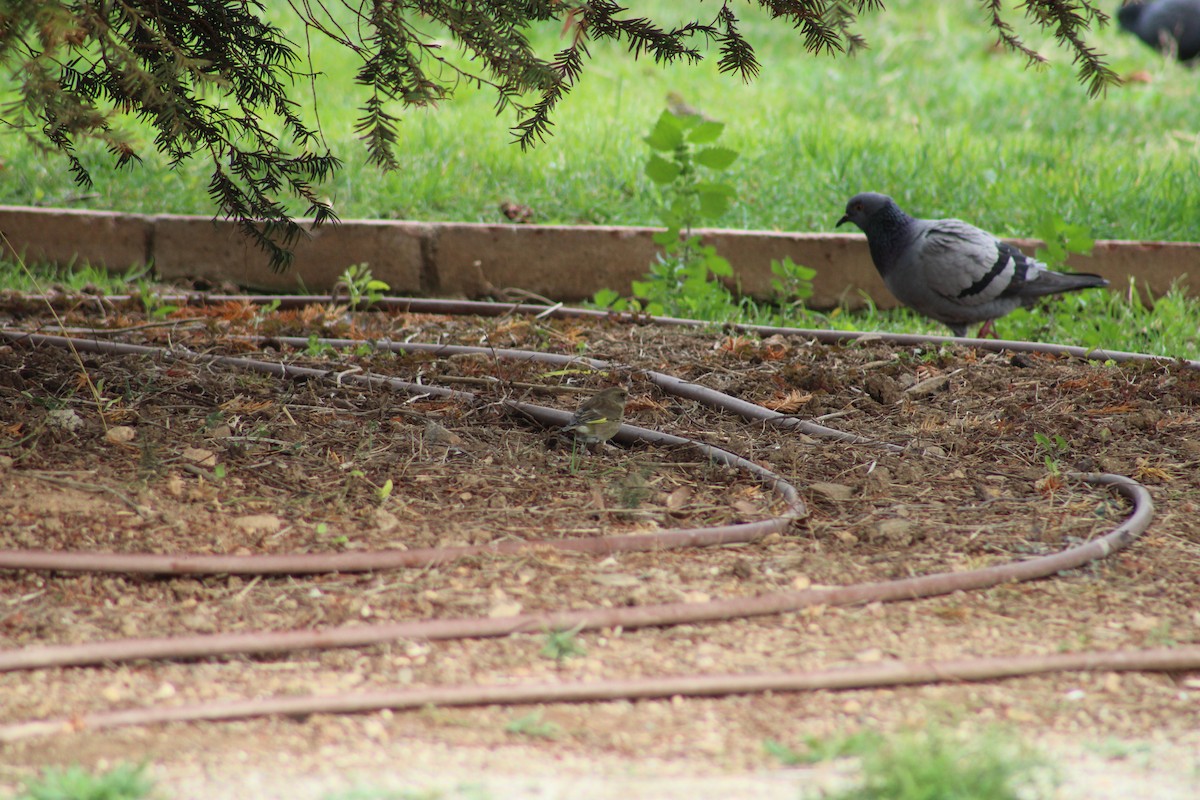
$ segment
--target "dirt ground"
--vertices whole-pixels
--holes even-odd
[[[492,401],[507,397],[571,409],[586,392],[624,378],[630,382],[629,422],[715,444],[776,470],[802,490],[809,519],[751,545],[597,556],[543,550],[467,559],[443,566],[359,575],[176,578],[0,571],[0,639],[3,649],[123,638],[326,627],[360,623],[709,600],[969,569],[1055,552],[1112,530],[1128,510],[1117,496],[1054,474],[1073,469],[1127,474],[1148,485],[1157,507],[1151,529],[1125,552],[1051,579],[917,601],[840,607],[706,624],[579,633],[580,654],[551,658],[543,634],[169,662],[152,661],[0,673],[0,724],[113,709],[354,690],[813,669],[889,661],[1158,647],[1200,642],[1200,373],[1163,365],[1102,365],[1063,358],[869,343],[830,347],[792,336],[763,340],[717,332],[612,323],[347,312],[329,305],[284,312],[239,305],[183,308],[164,318],[90,301],[59,304],[65,326],[105,328],[105,339],[377,374],[475,392],[476,404],[339,385],[333,380],[291,381],[164,356],[97,355],[50,347],[0,346],[0,549],[226,554],[327,552],[462,545],[514,539],[596,536],[747,521],[769,516],[779,503],[751,477],[680,449],[612,446],[584,455]],[[796,797],[803,788],[847,781],[846,762],[785,767],[766,745],[772,740],[803,754],[814,739],[938,726],[981,733],[999,725],[1049,755],[1061,770],[1057,797],[1189,797],[1200,789],[1200,677],[1195,674],[1066,673],[991,682],[700,699],[468,708],[161,725],[59,735],[0,744],[0,794],[46,765],[148,762],[164,797],[326,797],[364,786],[436,797]],[[474,356],[445,358],[251,344],[240,336],[388,338],[583,354],[621,365],[610,375]],[[828,442],[742,420],[663,393],[637,371],[657,370],[840,429],[912,448],[903,453]],[[0,307],[4,327],[55,332],[46,309],[8,297]],[[913,396],[903,390],[936,375],[947,378],[932,394]]]

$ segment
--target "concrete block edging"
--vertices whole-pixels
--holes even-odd
[[[293,267],[284,273],[271,272],[266,255],[244,239],[233,222],[201,216],[127,214],[116,212],[0,206],[0,230],[5,236],[4,257],[17,253],[34,262],[61,264],[84,262],[120,273],[137,264],[151,263],[163,280],[197,279],[274,292],[328,292],[348,265],[364,263],[397,294],[476,298],[488,296],[501,288],[519,288],[566,303],[586,299],[602,287],[627,291],[630,281],[643,278],[658,249],[650,238],[657,228],[624,226],[579,226],[355,220],[324,226],[296,246]],[[741,290],[755,297],[770,296],[770,261],[787,257],[817,270],[810,307],[860,306],[868,296],[881,309],[896,304],[874,269],[862,234],[795,233],[706,229],[699,233],[733,264]],[[1098,241],[1090,258],[1074,257],[1068,262],[1073,269],[1101,274],[1121,289],[1133,278],[1155,296],[1164,293],[1180,277],[1193,297],[1200,293],[1200,243]],[[1025,248],[1037,247],[1035,240],[1013,240]]]

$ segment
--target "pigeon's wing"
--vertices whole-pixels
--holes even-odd
[[[991,234],[960,220],[947,219],[928,222],[916,241],[915,252],[923,266],[924,277],[933,292],[959,306],[985,305],[999,298],[1019,295],[1021,287],[1036,276],[1043,266],[1014,247],[1001,241]]]

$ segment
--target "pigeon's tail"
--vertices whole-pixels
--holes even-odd
[[[1024,297],[1037,297],[1091,288],[1105,287],[1109,285],[1109,281],[1098,275],[1086,273],[1065,273],[1046,270],[1040,273],[1036,279],[1023,285],[1020,294]]]

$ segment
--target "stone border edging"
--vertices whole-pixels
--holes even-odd
[[[296,246],[293,266],[285,273],[272,273],[266,255],[245,240],[230,221],[187,215],[148,215],[0,205],[0,229],[11,245],[2,249],[5,256],[15,251],[30,261],[64,264],[82,261],[120,273],[137,264],[152,263],[161,279],[202,278],[216,285],[228,281],[246,289],[328,292],[347,266],[363,262],[397,294],[481,298],[511,286],[568,303],[589,297],[600,288],[626,290],[631,280],[642,279],[658,248],[650,239],[656,228],[621,226],[577,226],[348,220],[321,228]],[[871,264],[864,236],[860,234],[791,233],[707,229],[701,235],[734,265],[743,291],[760,298],[770,296],[770,261],[787,257],[817,270],[810,308],[859,307],[866,296],[882,309],[896,305]],[[1102,274],[1121,292],[1132,277],[1155,296],[1164,293],[1179,277],[1191,277],[1189,293],[1200,294],[1200,243],[1098,240],[1091,258],[1071,258],[1072,268]],[[1013,240],[1025,247],[1037,246],[1036,240]]]

